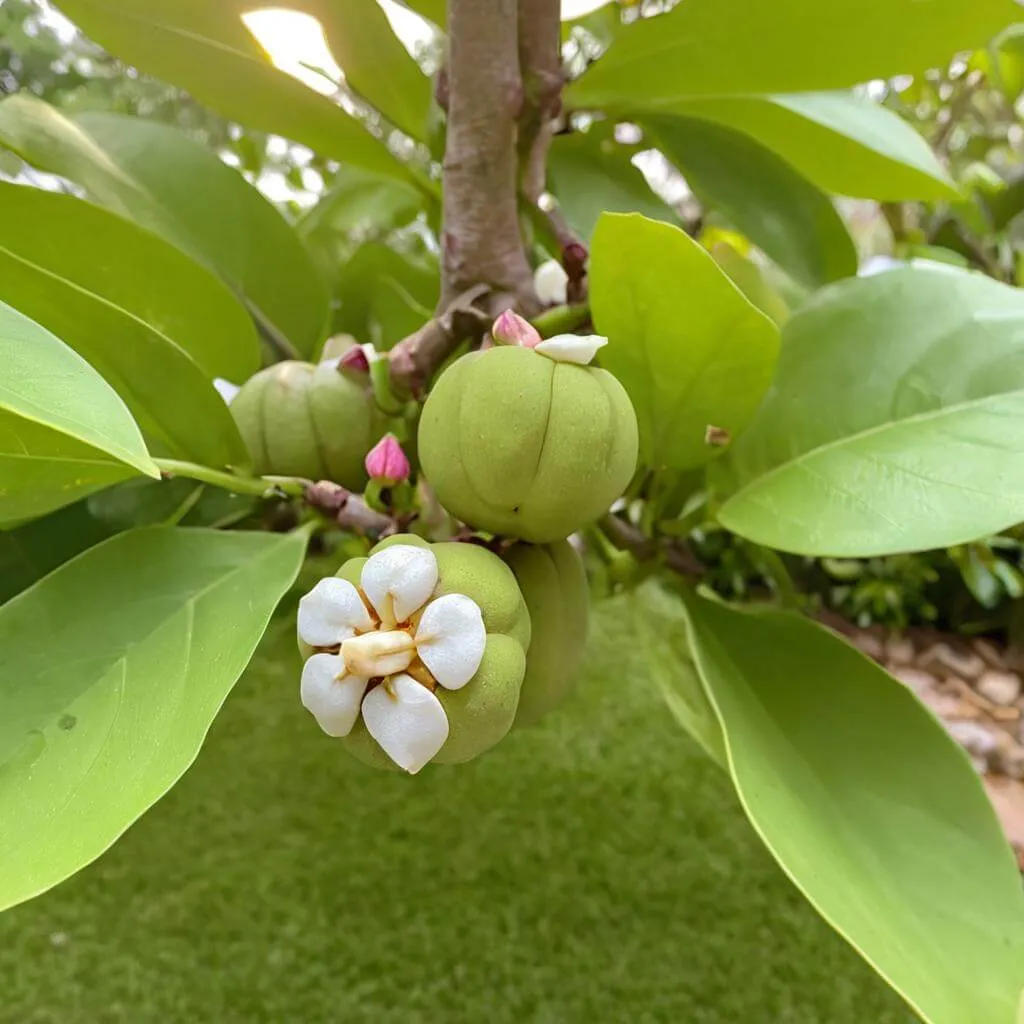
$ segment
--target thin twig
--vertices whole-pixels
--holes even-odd
[[[419,395],[439,367],[463,342],[479,343],[500,309],[495,309],[495,302],[500,300],[488,286],[482,284],[471,287],[456,297],[445,310],[390,350],[388,360],[392,387],[397,396]],[[506,296],[504,308],[508,308],[513,300]]]
[[[630,552],[641,562],[659,559],[669,568],[678,574],[689,577],[699,577],[705,574],[706,568],[686,545],[675,539],[669,538],[656,539],[648,536],[639,529],[617,515],[610,513],[600,520],[599,527],[616,548]]]

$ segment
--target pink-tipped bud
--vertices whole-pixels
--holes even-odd
[[[369,361],[363,347],[359,345],[353,345],[339,359],[337,369],[344,375],[350,377],[364,377],[370,373]]]
[[[509,309],[501,313],[494,322],[491,333],[496,343],[506,345],[515,345],[532,348],[539,344],[542,339],[539,333],[528,321]]]
[[[364,464],[369,477],[383,486],[393,486],[408,479],[410,472],[410,464],[397,439],[389,432],[367,454]]]

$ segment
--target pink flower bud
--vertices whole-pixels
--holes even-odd
[[[343,375],[351,377],[358,377],[368,375],[370,371],[369,361],[363,347],[359,345],[353,345],[340,358],[337,368]]]
[[[365,468],[371,479],[385,486],[392,486],[408,479],[410,472],[410,463],[395,436],[389,433],[382,438],[370,451],[365,458]]]
[[[496,343],[533,348],[542,340],[539,333],[528,321],[509,309],[500,314],[492,326],[491,333]]]

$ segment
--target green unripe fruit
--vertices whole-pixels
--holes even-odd
[[[515,721],[516,726],[531,725],[563,701],[572,688],[585,652],[589,616],[590,598],[585,570],[580,556],[569,542],[565,540],[543,546],[518,543],[506,552],[505,560],[515,574],[530,614],[532,631],[526,662],[526,671]]]
[[[638,431],[635,413],[624,389],[612,374],[594,367],[556,361],[526,347],[503,346],[462,356],[442,374],[425,403],[419,429],[419,454],[424,472],[446,510],[475,528],[539,543],[560,540],[601,515],[624,490],[635,471],[638,449]]]
[[[353,491],[362,491],[368,481],[363,462],[366,453],[385,434],[386,422],[374,401],[371,389],[340,374],[333,362],[316,365],[295,361],[284,361],[259,372],[243,385],[230,407],[242,437],[250,452],[257,475],[297,476],[314,480],[329,479]]]
[[[526,667],[526,652],[531,642],[531,623],[527,607],[512,570],[495,554],[476,544],[445,542],[431,544],[415,535],[396,535],[383,541],[372,550],[370,556],[393,545],[412,545],[431,549],[437,559],[438,581],[429,601],[450,594],[466,595],[480,608],[487,634],[483,657],[474,676],[460,689],[451,690],[439,685],[434,692],[442,705],[448,718],[448,739],[431,761],[441,764],[465,763],[497,744],[513,726]],[[349,752],[365,763],[375,767],[395,769],[397,765],[382,751],[360,718],[349,735],[342,740]],[[368,559],[358,558],[347,561],[336,574],[359,587],[362,570]]]

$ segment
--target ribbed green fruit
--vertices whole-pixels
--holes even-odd
[[[231,404],[231,411],[252,457],[255,472],[260,475],[278,475],[331,480],[353,491],[361,491],[368,480],[363,463],[366,454],[387,430],[385,418],[376,405],[370,389],[338,373],[333,362],[317,365],[287,360],[260,371],[245,383]]]
[[[603,514],[629,483],[637,465],[638,425],[629,397],[614,376],[599,368],[555,361],[528,348],[509,346],[471,353],[454,362],[439,378],[423,409],[418,436],[421,465],[440,502],[455,516],[475,528],[543,544],[561,539]]]
[[[585,570],[580,556],[567,540],[548,545],[516,544],[505,553],[505,560],[515,575],[530,614],[532,633],[526,661],[526,671],[515,721],[516,726],[531,725],[563,701],[572,689],[585,652],[589,618],[590,596]]]
[[[448,717],[449,735],[433,763],[448,764],[467,762],[494,746],[507,734],[515,721],[531,638],[530,615],[512,570],[496,555],[479,545],[451,542],[429,543],[416,535],[392,536],[374,547],[372,553],[397,543],[431,548],[438,562],[439,581],[431,599],[454,593],[466,595],[479,605],[488,635],[483,659],[474,677],[461,689],[450,691],[439,686],[435,692]],[[351,733],[342,740],[349,752],[370,766],[399,770],[371,737],[360,717]],[[358,586],[365,557],[348,560],[335,574]]]

